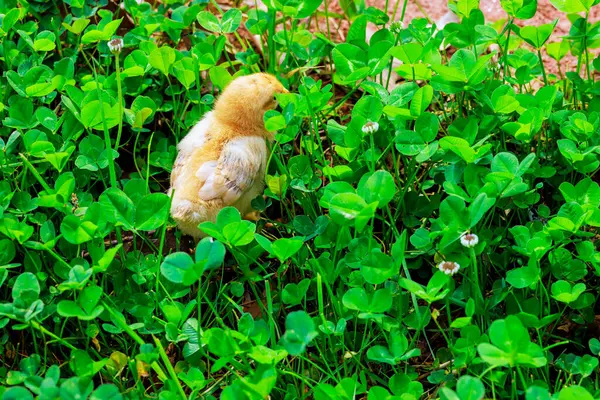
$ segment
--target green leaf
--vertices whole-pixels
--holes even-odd
[[[516,17],[516,13],[520,10],[523,5],[523,0],[501,0],[500,3],[501,3],[501,7],[506,11],[509,16]]]
[[[574,386],[565,387],[561,390],[558,396],[558,400],[593,400],[594,396],[591,395],[588,390],[581,386],[573,385]]]
[[[351,310],[363,311],[366,312],[369,308],[369,304],[370,300],[363,288],[351,288],[343,295],[342,301],[345,307]]]
[[[449,7],[454,13],[463,18],[468,18],[473,10],[479,9],[479,0],[450,0],[448,4]]]
[[[568,53],[570,49],[570,45],[567,40],[563,40],[560,42],[555,42],[547,43],[546,48],[546,53],[552,58],[557,61],[562,60]]]
[[[313,15],[313,14],[319,7],[324,0],[300,0],[297,9],[296,13],[295,18],[300,19],[307,18]]]
[[[2,400],[34,400],[34,396],[25,388],[21,386],[14,387],[10,387],[3,393]]]
[[[13,286],[12,291],[12,297],[15,302],[20,302],[27,305],[37,299],[41,291],[39,282],[35,275],[29,272],[24,272],[19,275],[16,280]]]
[[[373,173],[363,175],[359,183],[357,191],[359,196],[363,198],[366,204],[377,202],[379,208],[385,207],[393,198],[397,189],[392,175],[386,171],[380,170]]]
[[[56,37],[54,33],[49,31],[41,31],[36,37],[34,41],[33,48],[35,51],[39,51],[46,52],[54,50],[56,47],[55,40],[56,42]]]
[[[494,112],[500,114],[509,114],[515,111],[520,107],[520,103],[516,100],[515,94],[512,88],[506,85],[502,85],[495,89],[492,95],[492,100]]]
[[[135,215],[135,226],[137,230],[147,231],[154,230],[163,225],[167,221],[169,213],[170,197],[163,193],[152,193],[142,198],[136,206]]]
[[[166,46],[162,46],[162,47],[155,49],[150,53],[149,60],[150,65],[156,69],[160,71],[165,75],[169,75],[169,70],[171,66],[175,61],[176,57],[175,52],[171,47]]]
[[[507,152],[503,152],[497,154],[492,161],[491,168],[492,172],[501,172],[510,174],[512,177],[516,176],[519,165],[519,162],[516,156],[512,153]]]
[[[89,19],[85,18],[81,18],[76,20],[70,25],[64,22],[62,24],[68,31],[76,35],[78,35],[89,25],[90,21]]]
[[[477,378],[468,375],[464,375],[459,378],[457,385],[456,390],[461,400],[480,400],[484,398],[485,394],[485,389],[483,384],[481,380]]]
[[[475,150],[471,148],[469,144],[464,138],[450,136],[446,136],[441,138],[439,142],[440,146],[442,149],[451,151],[460,157],[468,163],[472,163],[477,159],[477,154]]]
[[[188,89],[195,83],[196,78],[196,74],[194,70],[194,60],[190,57],[185,57],[173,63],[172,70],[174,75],[180,82],[183,85]]]
[[[361,97],[352,110],[352,118],[360,118],[360,124],[364,124],[368,121],[373,122],[377,122],[381,117],[383,110],[383,106],[381,100],[374,96],[367,96],[369,95]]]
[[[183,284],[186,274],[193,269],[195,263],[189,254],[182,252],[177,252],[167,256],[162,263],[160,267],[161,274],[170,281],[174,283]]]
[[[367,207],[367,204],[362,197],[354,193],[339,193],[332,197],[330,201],[330,215],[333,221],[341,225],[349,225],[353,223],[356,218],[360,215],[361,211]]]
[[[541,49],[550,37],[557,23],[558,23],[558,19],[555,19],[553,23],[549,24],[544,24],[539,26],[527,25],[520,29],[520,35],[526,42],[532,46],[537,49]]]
[[[97,229],[97,227],[92,221],[84,221],[73,215],[67,215],[61,223],[60,230],[65,239],[70,243],[78,245],[86,242],[92,240]]]
[[[549,0],[555,8],[564,13],[568,13],[569,14],[583,12],[588,12],[594,3],[594,0]]]
[[[11,28],[21,19],[21,10],[26,11],[23,9],[15,8],[11,8],[3,17],[1,26],[2,30],[6,33],[8,33]],[[1,36],[1,31],[0,34]]]
[[[89,355],[86,351],[76,349],[71,352],[71,356],[69,361],[69,366],[75,374],[80,377],[91,377],[97,374],[104,366],[107,363],[108,359],[102,359],[101,361],[95,362]]]
[[[231,8],[224,13],[220,25],[220,29],[222,33],[231,33],[236,31],[240,25],[242,20],[242,12],[235,8]]]
[[[224,90],[225,88],[231,81],[233,79],[231,75],[227,70],[227,69],[221,66],[214,66],[210,68],[209,73],[210,78],[213,84],[219,88],[220,90]]]
[[[203,267],[203,272],[213,270],[221,266],[224,262],[226,251],[225,246],[221,243],[210,238],[204,238],[197,244],[195,255],[195,262],[201,264]]]
[[[278,239],[272,243],[272,252],[274,256],[278,258],[280,262],[284,262],[291,258],[295,254],[301,249],[304,243],[304,237],[295,237],[290,239],[286,238]]]
[[[399,59],[405,64],[413,65],[418,63],[422,58],[423,47],[420,43],[412,42],[398,46],[394,47],[390,53],[393,56]]]
[[[197,15],[197,19],[200,25],[205,29],[209,31],[214,32],[221,33],[221,26],[219,21],[215,15],[211,12],[207,11],[202,11]]]
[[[100,384],[94,391],[89,398],[89,400],[122,400],[123,396],[120,392],[118,387],[113,384]]]
[[[352,82],[365,77],[368,75],[370,69],[367,65],[367,54],[359,47],[351,44],[343,43],[335,46],[332,53],[332,57],[336,68],[336,73],[340,75],[346,82]]]
[[[106,123],[106,128],[109,129],[117,125],[120,121],[119,108],[118,104],[111,105],[106,101],[102,101],[102,112],[100,112],[100,100],[94,100],[85,104],[81,110],[81,121],[84,126],[89,128],[90,127],[97,130],[104,130],[104,123]]]
[[[54,91],[55,87],[54,83],[50,82],[43,82],[27,86],[25,90],[26,94],[31,97],[42,97],[47,95]]]
[[[229,243],[234,246],[244,246],[252,242],[254,238],[254,234],[256,230],[256,225],[248,221],[243,221],[234,223],[228,225],[223,228],[223,235],[225,239]]]
[[[134,219],[135,207],[133,203],[125,193],[119,189],[115,188],[109,188],[100,195],[99,201],[108,221],[122,225],[127,229],[132,229],[134,225],[133,223]]]
[[[410,108],[411,115],[417,117],[421,115],[429,106],[432,100],[433,96],[433,89],[430,85],[426,85],[417,90],[411,101]]]
[[[535,14],[537,9],[537,0],[501,0],[501,4],[502,8],[506,11],[508,15],[518,19],[525,20],[532,18]]]
[[[510,270],[507,272],[506,281],[512,286],[518,289],[523,289],[529,287],[534,284],[538,282],[540,278],[540,269],[536,267],[521,267]]]
[[[543,351],[538,345],[531,342],[528,332],[518,317],[511,315],[504,319],[498,319],[491,324],[489,331],[489,336],[492,344],[484,343],[479,344],[477,348],[479,354],[484,361],[493,366],[511,366],[522,365],[537,368],[546,365],[547,361]]]
[[[13,260],[16,255],[16,251],[15,246],[13,242],[7,239],[0,239],[0,266],[5,265],[9,263]]]
[[[309,288],[310,284],[310,279],[304,278],[299,284],[291,283],[287,284],[284,288],[282,292],[282,300],[284,304],[292,306],[300,304],[307,292]]]
[[[122,18],[117,20],[107,23],[102,30],[94,29],[89,30],[83,35],[81,39],[81,43],[88,44],[106,40],[110,40],[122,22]]]
[[[286,329],[282,338],[282,342],[285,349],[290,355],[295,356],[302,354],[313,339],[318,336],[314,322],[310,316],[304,311],[296,311],[290,313],[287,315],[285,325]]]
[[[556,299],[557,301],[565,303],[571,303],[577,300],[582,293],[586,290],[586,286],[584,283],[580,283],[573,285],[572,287],[570,283],[563,280],[559,280],[552,284],[551,289],[552,297]]]

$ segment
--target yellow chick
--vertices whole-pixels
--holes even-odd
[[[266,140],[272,140],[274,136],[265,129],[263,118],[266,111],[276,107],[275,93],[289,93],[274,76],[263,72],[237,78],[230,82],[216,102],[214,109],[205,115],[178,144],[178,155],[172,169],[169,194],[173,193],[171,214],[182,232],[198,239],[205,236],[198,228],[199,224],[206,221],[214,222],[219,211],[226,206],[235,206],[243,217],[252,212],[251,201],[263,192],[268,152]]]

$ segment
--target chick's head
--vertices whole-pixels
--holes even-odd
[[[275,76],[265,73],[258,73],[240,77],[230,82],[216,102],[214,110],[217,117],[233,125],[248,128],[264,128],[263,116],[265,112],[275,108],[277,104],[275,94],[289,93]]]

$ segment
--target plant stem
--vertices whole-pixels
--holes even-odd
[[[389,85],[391,77],[393,66],[393,56],[390,56],[390,64],[388,70],[388,75],[386,83],[386,90],[389,90]],[[400,34],[398,33],[395,40],[394,47],[396,47],[397,46],[400,39]]]
[[[120,52],[115,53],[116,74],[117,86],[117,91],[119,110],[119,120],[117,136],[115,143],[115,150],[118,151],[120,145],[121,135],[122,135],[123,117],[124,112],[122,90],[122,84],[120,76],[120,61],[119,63]]]
[[[472,266],[471,265],[472,271],[472,279],[475,302],[476,309],[479,313],[483,313],[483,296],[481,290],[479,278],[479,274],[476,254],[475,253],[475,249],[472,247],[470,247],[469,250]]]
[[[268,45],[267,47],[269,51],[268,70],[269,72],[274,73],[275,69],[276,61],[276,51],[274,39],[275,34],[276,12],[275,10],[269,10],[269,15],[268,38],[267,36]]]
[[[514,18],[510,18],[507,24],[508,25],[508,29],[507,38],[505,49],[503,53],[503,64],[504,72],[503,81],[505,81],[507,76],[509,76],[509,72],[507,60],[507,57],[509,49],[511,30],[511,26],[514,20]]]
[[[121,315],[116,313],[105,301],[102,301],[102,304],[112,317],[112,322],[124,331],[135,341],[141,346],[146,344],[144,340],[128,325]],[[151,365],[157,374],[160,380],[164,382],[167,378],[167,376],[155,360]]]
[[[537,49],[538,57],[541,69],[542,69],[542,73],[545,86],[546,85],[548,84],[547,76],[546,73],[545,68],[542,57],[541,50],[542,49]]]
[[[404,0],[402,9],[400,18],[400,22],[403,23],[404,21],[405,16],[408,3],[408,0]],[[394,17],[395,17],[396,11],[395,9],[394,13]]]
[[[23,154],[19,153],[19,157],[23,160],[23,163],[27,168],[34,176],[36,179],[44,189],[46,191],[50,194],[53,192],[52,188],[50,187],[39,173]]]
[[[169,373],[169,374],[176,385],[179,392],[182,397],[182,399],[186,399],[187,397],[179,379],[178,378],[176,373],[162,345],[158,339],[153,335],[152,337],[157,348],[158,348],[159,354]]]

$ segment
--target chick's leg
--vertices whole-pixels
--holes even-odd
[[[260,220],[260,212],[255,210],[252,211],[244,215],[243,219],[246,220],[256,222]]]

